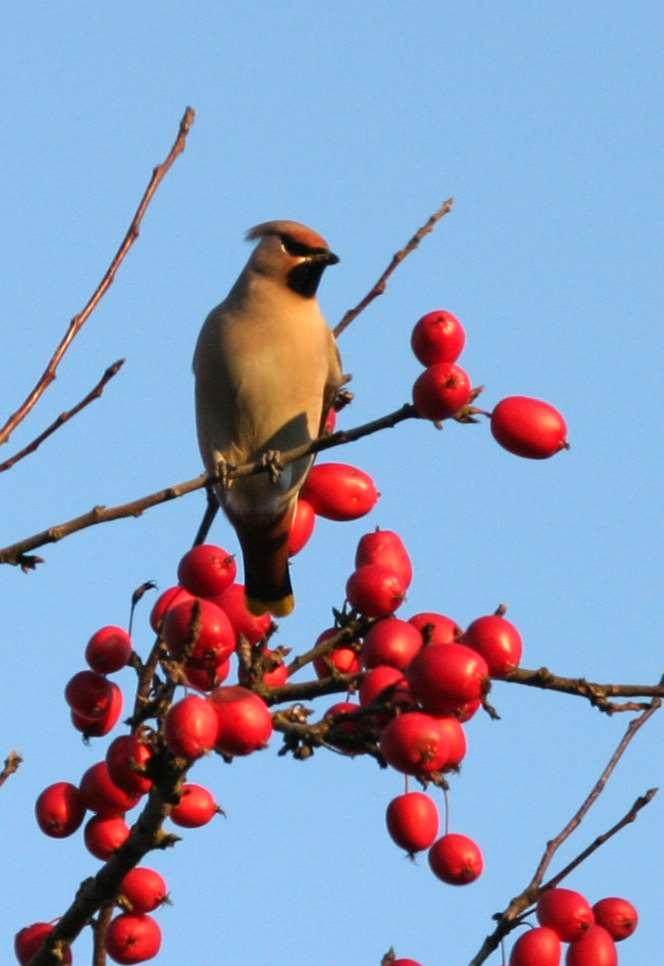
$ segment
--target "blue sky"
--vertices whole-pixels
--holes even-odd
[[[456,197],[455,210],[397,272],[386,293],[343,335],[340,347],[356,398],[344,424],[358,424],[404,403],[421,368],[408,349],[411,327],[422,313],[442,306],[460,315],[469,336],[462,362],[490,406],[506,394],[528,394],[550,400],[567,414],[572,450],[544,464],[518,460],[494,445],[487,428],[408,424],[333,454],[374,475],[383,497],[369,518],[348,525],[320,522],[312,542],[292,566],[299,607],[281,627],[280,642],[304,650],[330,621],[330,608],[341,604],[358,537],[376,525],[401,532],[417,573],[403,614],[438,609],[465,624],[505,600],[525,639],[524,665],[610,681],[655,682],[661,673],[662,581],[661,424],[663,366],[661,256],[663,214],[661,10],[654,4],[464,4],[248,4],[232,3],[17,4],[2,18],[2,113],[3,415],[16,407],[105,270],[155,164],[165,156],[187,103],[198,115],[187,148],[155,198],[139,238],[109,294],[77,340],[41,404],[6,446],[7,456],[82,397],[116,357],[128,362],[101,399],[4,477],[3,545],[100,504],[118,503],[198,474],[190,361],[201,320],[226,292],[248,255],[242,232],[257,222],[281,217],[301,220],[323,233],[342,260],[323,280],[320,300],[331,323],[364,294],[395,252],[446,196]],[[503,720],[476,717],[468,727],[470,753],[452,789],[453,825],[482,844],[487,872],[474,886],[454,890],[433,879],[423,859],[409,866],[384,832],[384,808],[403,783],[371,762],[320,754],[304,764],[276,757],[277,745],[246,761],[205,760],[191,775],[212,788],[229,814],[154,861],[169,883],[174,906],[161,911],[165,963],[377,964],[388,946],[429,966],[467,963],[491,925],[490,917],[526,884],[546,840],[563,826],[599,774],[628,721],[604,718],[577,699],[498,684],[492,694]],[[2,752],[16,746],[26,762],[0,795],[5,868],[12,870],[0,931],[3,962],[19,926],[63,912],[81,880],[98,867],[77,836],[60,843],[39,834],[31,811],[39,790],[57,780],[75,780],[104,753],[105,741],[85,748],[68,724],[63,685],[82,666],[85,643],[97,626],[124,622],[132,589],[148,578],[168,587],[198,522],[203,502],[197,494],[123,522],[87,530],[43,551],[47,562],[34,575],[3,567],[5,681]],[[624,894],[642,911],[640,930],[620,950],[622,966],[650,961],[661,945],[662,804],[659,799],[567,882],[592,898]],[[661,781],[661,722],[656,716],[634,742],[609,788],[560,859],[564,862],[625,813],[637,795]],[[146,606],[135,637],[139,652],[150,646]],[[235,552],[233,531],[219,520],[214,539]],[[75,948],[76,962],[89,962],[89,940],[83,936]],[[128,695],[133,681],[128,670],[117,677]]]

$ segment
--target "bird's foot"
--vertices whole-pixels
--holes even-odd
[[[344,388],[339,388],[337,391],[332,403],[332,408],[337,412],[341,411],[346,406],[351,403],[355,394]]]
[[[261,465],[266,468],[271,482],[276,483],[279,479],[284,468],[280,451],[276,450],[269,450],[261,455]]]
[[[233,480],[231,476],[232,471],[235,469],[235,466],[227,461],[223,456],[217,461],[217,475],[219,483],[222,489],[227,490],[232,486]]]

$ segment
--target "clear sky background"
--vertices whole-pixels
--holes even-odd
[[[367,291],[393,253],[448,195],[456,196],[455,210],[396,273],[386,293],[342,335],[341,351],[357,397],[343,423],[356,425],[407,402],[420,367],[408,349],[411,327],[423,312],[445,306],[460,315],[469,335],[463,363],[490,406],[507,394],[539,395],[567,415],[573,449],[543,464],[517,459],[495,446],[486,426],[407,424],[331,455],[372,473],[383,495],[370,517],[351,524],[320,523],[312,543],[292,564],[299,607],[282,625],[279,640],[300,651],[309,646],[342,602],[358,536],[377,525],[401,532],[417,573],[403,614],[439,610],[466,624],[505,600],[526,641],[524,665],[605,681],[656,682],[662,672],[662,270],[662,11],[656,3],[303,3],[227,3],[16,4],[4,11],[0,46],[2,118],[2,419],[32,386],[69,322],[100,279],[155,165],[165,156],[187,103],[198,111],[187,149],[159,191],[139,239],[109,293],[68,354],[50,391],[3,452],[9,455],[85,394],[115,358],[128,361],[101,399],[3,478],[2,545],[99,505],[123,502],[200,472],[193,422],[191,356],[201,320],[226,292],[249,254],[241,236],[250,225],[273,218],[300,219],[325,234],[342,262],[325,275],[320,298],[331,323]],[[465,965],[491,927],[491,916],[528,882],[546,840],[563,827],[603,768],[628,721],[602,716],[582,700],[503,684],[492,691],[501,722],[478,715],[468,726],[470,752],[451,793],[453,829],[474,836],[485,851],[486,874],[474,885],[458,890],[434,880],[424,857],[411,866],[387,837],[383,812],[403,780],[372,762],[320,753],[304,764],[276,756],[279,745],[229,767],[215,757],[194,768],[191,778],[210,785],[228,814],[153,861],[168,880],[174,905],[158,913],[165,937],[160,964],[376,966],[388,946],[429,966]],[[99,625],[125,622],[131,591],[148,578],[167,588],[198,523],[204,500],[198,493],[130,520],[91,529],[41,551],[47,562],[33,575],[3,567],[3,753],[17,747],[25,763],[0,794],[3,868],[0,962],[10,962],[13,932],[26,923],[59,915],[98,862],[85,851],[79,834],[61,843],[42,836],[33,819],[33,801],[45,784],[78,778],[105,751],[106,739],[85,748],[69,724],[62,688],[83,663],[86,640]],[[642,911],[640,930],[619,950],[623,966],[655,962],[661,952],[663,801],[658,799],[566,883],[592,899],[623,894]],[[553,872],[624,814],[637,796],[662,781],[662,720],[656,716],[636,739],[595,810],[562,852]],[[145,603],[138,617],[135,646],[143,654],[151,642]],[[235,534],[220,519],[213,538],[235,552]],[[75,945],[75,962],[90,962],[89,938]],[[117,677],[129,695],[133,682],[128,670]]]

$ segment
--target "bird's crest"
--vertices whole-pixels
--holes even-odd
[[[288,239],[296,244],[314,253],[329,251],[329,246],[325,238],[310,228],[298,222],[287,220],[276,220],[262,223],[250,229],[245,236],[246,240],[254,240],[273,235]]]

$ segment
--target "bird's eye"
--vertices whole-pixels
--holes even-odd
[[[291,256],[308,257],[318,254],[325,254],[327,249],[320,247],[315,247],[307,245],[297,241],[290,236],[281,234],[280,238],[282,247],[285,252]]]

